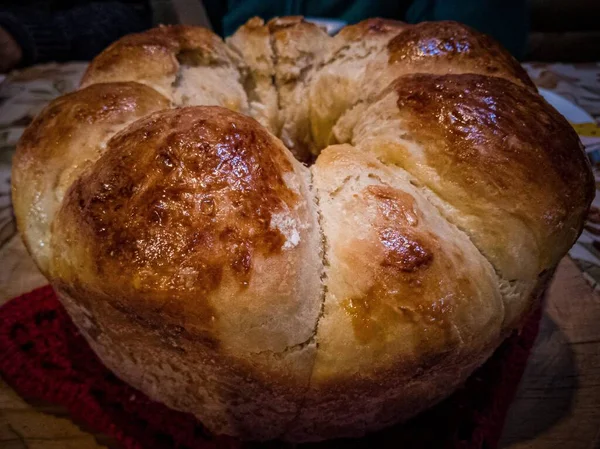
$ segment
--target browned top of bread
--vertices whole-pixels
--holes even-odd
[[[76,179],[65,198],[54,229],[53,244],[55,251],[52,275],[63,283],[86,286],[90,291],[101,290],[125,307],[141,316],[159,313],[167,320],[185,322],[190,332],[211,335],[214,341],[245,348],[257,345],[257,351],[292,345],[310,338],[319,308],[318,270],[312,261],[319,257],[312,214],[312,201],[306,199],[302,167],[293,160],[278,141],[252,119],[220,108],[195,107],[162,111],[136,122],[110,140],[104,153],[91,170]],[[266,316],[280,315],[280,322],[271,329],[274,337],[265,339],[264,329],[252,340],[253,333]],[[234,316],[247,308],[252,308],[254,313]],[[278,274],[271,269],[279,265]],[[299,303],[297,295],[305,295]]]
[[[503,48],[494,40],[463,24],[449,21],[423,22],[409,27],[388,42],[390,64],[397,64],[406,66],[412,73],[422,72],[431,73],[477,73],[485,75],[502,77],[529,87],[535,87],[521,65]]]
[[[177,71],[175,56],[184,61],[199,61],[206,60],[219,61],[227,58],[225,45],[220,38],[209,30],[204,28],[184,25],[158,27],[142,33],[128,35],[117,41],[95,58],[88,68],[82,80],[82,85],[88,85],[113,76],[143,76],[149,80],[173,74]],[[138,72],[138,68],[143,69],[144,73]]]
[[[142,33],[128,35],[114,43],[92,61],[82,80],[82,86],[103,82],[128,81],[135,81],[152,87],[179,106],[203,104],[213,104],[227,107],[233,110],[247,112],[247,96],[243,89],[240,71],[243,64],[236,52],[231,49],[215,34],[205,28],[181,25],[163,26]]]
[[[445,182],[460,185],[475,198],[494,201],[496,207],[515,210],[530,226],[546,234],[540,239],[547,242],[550,236],[581,227],[580,218],[584,210],[580,207],[591,202],[595,191],[587,160],[579,156],[581,147],[578,136],[559,112],[549,107],[542,97],[502,78],[475,75],[437,76],[414,75],[397,81],[393,88],[398,97],[397,104],[401,118],[413,132],[414,138],[424,145],[426,156],[432,167],[439,172],[451,166],[457,168],[446,174]],[[565,252],[566,248],[557,248],[552,245],[540,245],[551,251]],[[548,253],[543,264],[547,268],[556,257]]]
[[[57,99],[44,109],[27,129],[19,142],[13,162],[13,202],[19,228],[24,230],[24,240],[29,250],[34,256],[41,270],[47,274],[48,269],[49,243],[51,224],[67,190],[86,168],[96,160],[104,150],[105,143],[116,132],[130,123],[150,113],[170,106],[169,101],[154,90],[138,83],[114,83],[110,84],[97,84]]]
[[[203,110],[200,116],[192,109],[181,109],[162,113],[139,121],[109,142],[106,154],[98,163],[93,173],[79,178],[65,200],[66,213],[70,212],[82,237],[97,245],[91,248],[98,270],[116,279],[129,270],[144,268],[139,284],[150,290],[174,291],[187,288],[194,295],[197,288],[204,297],[219,285],[226,271],[230,272],[241,288],[247,287],[252,274],[253,256],[281,253],[286,238],[279,229],[270,227],[273,214],[292,209],[299,200],[298,195],[287,187],[283,179],[285,173],[292,171],[292,165],[282,152],[266,150],[277,145],[269,134],[257,127],[251,119],[241,116],[234,122],[218,109]],[[191,285],[185,272],[201,266],[196,275],[202,277]]]

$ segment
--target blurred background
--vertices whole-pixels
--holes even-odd
[[[266,2],[261,0],[191,0],[59,1],[5,0],[0,4],[0,74],[14,69],[51,61],[90,60],[111,42],[128,33],[138,32],[156,25],[182,23],[209,27],[222,36],[229,35],[249,18],[256,15],[268,19],[275,16],[290,15],[302,15],[319,20],[334,30],[347,23],[354,23],[369,17],[382,17],[415,23],[427,20],[457,20],[495,37],[519,60],[539,61],[583,62],[600,60],[600,0],[398,0],[393,2],[382,0],[283,0]]]
[[[600,0],[530,0],[529,4],[530,14],[530,28],[524,56],[524,60],[543,61],[556,61],[575,62],[596,61],[600,60]]]

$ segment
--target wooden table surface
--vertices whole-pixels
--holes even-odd
[[[500,447],[514,449],[600,449],[600,295],[592,290],[573,261],[567,257],[561,262],[547,296],[540,331],[515,401],[509,413]],[[28,404],[7,385],[0,381],[0,449],[95,449],[114,445],[108,437],[83,430],[71,421],[62,407],[45,404]],[[27,254],[19,238],[15,235],[0,251],[0,304],[19,294],[46,283]]]

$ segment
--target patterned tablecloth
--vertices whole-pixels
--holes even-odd
[[[600,290],[600,196],[598,192],[600,188],[600,130],[597,126],[600,122],[600,63],[576,64],[563,64],[529,63],[524,66],[537,86],[551,91],[561,96],[580,107],[593,117],[595,121],[594,125],[575,125],[591,161],[596,180],[596,196],[593,202],[592,209],[585,226],[584,232],[569,253],[582,271],[584,276],[596,290]]]
[[[10,200],[10,163],[18,139],[29,122],[51,99],[76,89],[87,63],[70,63],[66,64],[47,64],[11,74],[0,85],[0,260],[3,268],[0,272],[0,304],[10,297],[24,292],[45,283],[26,253],[16,233]],[[580,107],[592,116],[596,123],[576,126],[592,162],[598,187],[600,187],[600,134],[597,127],[600,122],[600,63],[580,64],[565,64],[527,63],[525,67],[537,86],[554,92]],[[583,234],[570,253],[588,280],[596,289],[600,289],[600,195],[597,195]]]

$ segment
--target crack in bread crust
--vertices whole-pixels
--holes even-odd
[[[326,236],[322,224],[322,211],[320,208],[320,203],[318,190],[314,187],[312,170],[310,173],[311,180],[310,185],[310,191],[313,197],[318,216],[317,222],[319,226],[319,232],[321,244],[321,256],[322,270],[320,278],[321,290],[321,299],[320,310],[311,336],[310,341],[315,343],[316,349],[312,362],[306,387],[298,404],[298,407],[295,415],[285,427],[278,438],[284,438],[301,414],[305,406],[307,395],[311,388],[313,374],[316,362],[316,359],[319,347],[318,336],[319,325],[324,314],[325,304],[327,293],[327,269],[329,265],[327,256],[328,252],[328,248]]]

